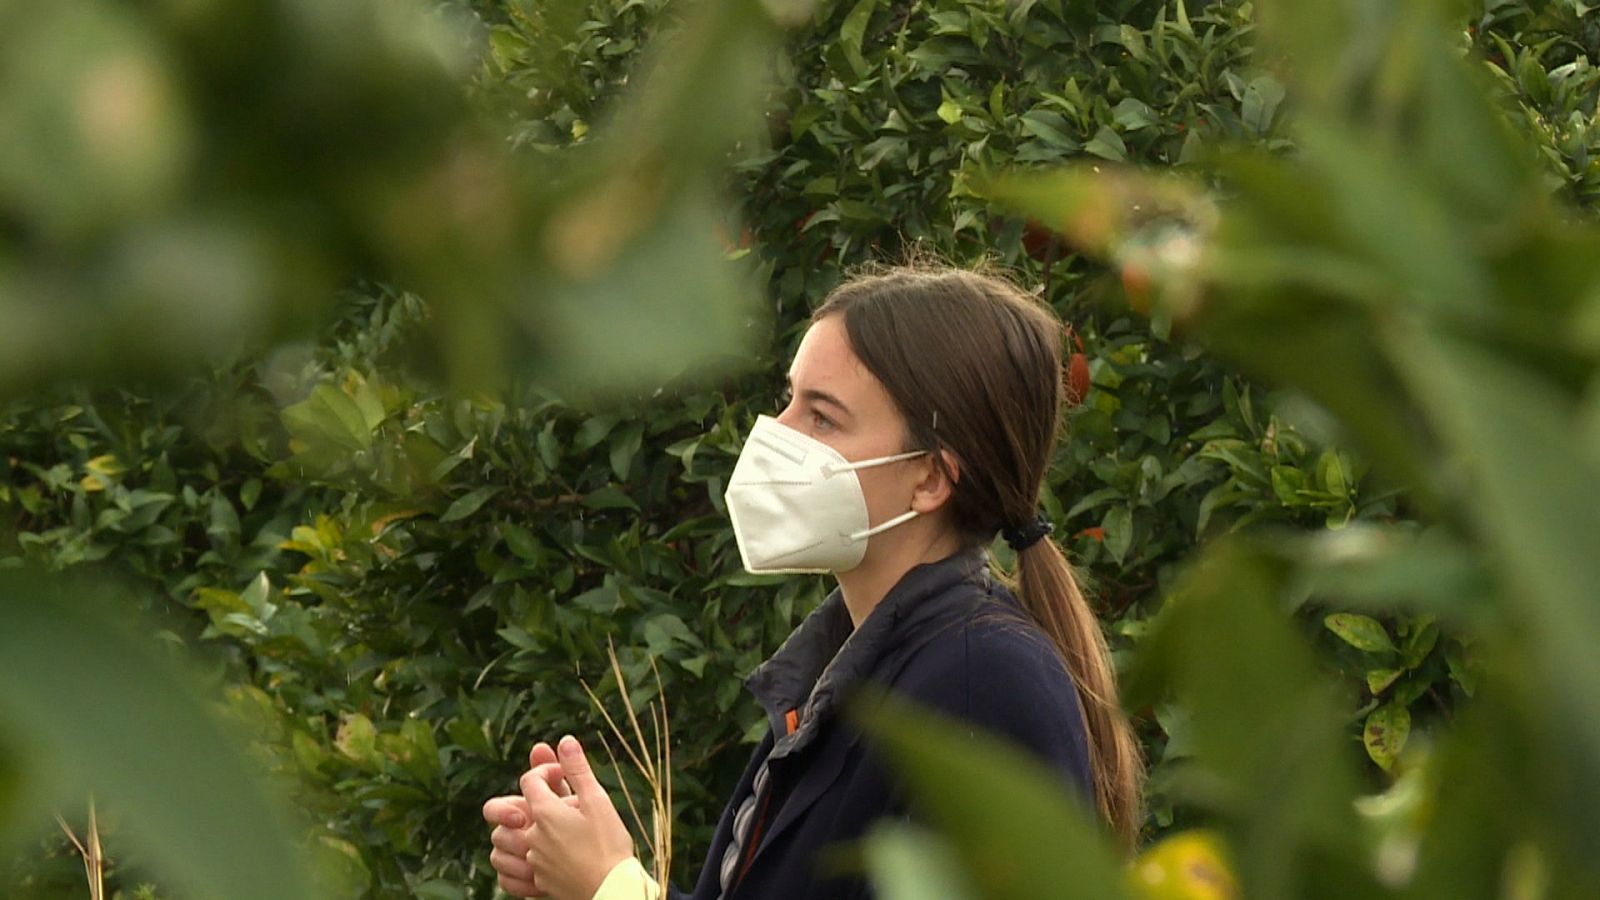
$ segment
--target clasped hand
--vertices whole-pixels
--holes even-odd
[[[491,864],[498,874],[499,886],[510,895],[522,897],[553,897],[557,900],[591,900],[613,867],[634,855],[632,838],[604,788],[598,783],[578,741],[569,735],[559,742],[559,751],[544,742],[536,743],[529,755],[529,770],[520,777],[521,794],[493,797],[483,805],[483,818],[493,826]]]

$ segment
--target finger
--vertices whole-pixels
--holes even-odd
[[[532,746],[529,757],[529,768],[534,769],[541,765],[558,761],[556,751],[547,742],[541,741]]]
[[[483,817],[489,824],[511,828],[523,828],[531,823],[528,813],[526,799],[520,795],[507,795],[490,798],[483,806]]]
[[[490,837],[493,847],[518,857],[525,857],[529,849],[529,842],[526,829],[501,827],[494,829]]]
[[[498,878],[499,886],[506,894],[517,897],[545,897],[549,895],[538,887],[536,882],[529,880],[512,878],[503,875]]]
[[[530,817],[535,821],[548,812],[552,805],[560,805],[561,797],[556,794],[547,781],[539,772],[529,771],[521,775],[520,786],[527,803]]]
[[[519,880],[534,884],[535,880],[534,869],[525,856],[517,856],[496,847],[490,854],[490,863],[499,876]]]
[[[603,787],[596,778],[577,739],[568,734],[560,740],[558,747],[558,756],[566,779],[575,794],[583,801],[605,799],[609,804],[609,799]]]
[[[561,764],[557,762],[551,762],[536,766],[530,771],[542,778],[557,796],[566,796],[573,793],[565,778]]]

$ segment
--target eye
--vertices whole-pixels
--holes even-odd
[[[779,411],[786,409],[792,401],[793,395],[792,388],[786,387],[780,390],[777,399],[777,407]]]
[[[811,414],[813,425],[819,429],[831,429],[835,426],[832,420],[819,412],[813,411]]]

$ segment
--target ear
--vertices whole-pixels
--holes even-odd
[[[937,461],[931,456],[924,458],[923,475],[914,486],[910,508],[922,515],[930,514],[944,507],[952,499],[955,486],[960,478],[960,466],[957,457],[946,448],[935,451],[938,455]]]

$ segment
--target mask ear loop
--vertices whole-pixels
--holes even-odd
[[[879,466],[928,454],[929,450],[916,450],[874,459],[842,463],[827,463],[820,468],[824,477],[831,477],[835,474]],[[844,533],[852,541],[857,541],[881,532],[914,518],[918,514],[914,509],[908,511],[877,526],[853,533]]]
[[[926,450],[911,451],[873,460],[868,460],[832,467],[835,472],[851,471],[881,465],[925,455],[931,452]],[[857,541],[879,533],[916,517],[919,513],[915,510],[909,510],[904,513],[888,520],[877,526],[848,534],[850,541]]]
[[[917,450],[889,456],[855,462],[837,463],[828,463],[820,468],[826,477],[830,477],[834,474],[879,466],[924,455],[930,452],[926,450]]]
[[[847,535],[851,541],[857,541],[890,529],[919,515],[916,510],[908,510],[907,512],[886,521],[877,526]]]

